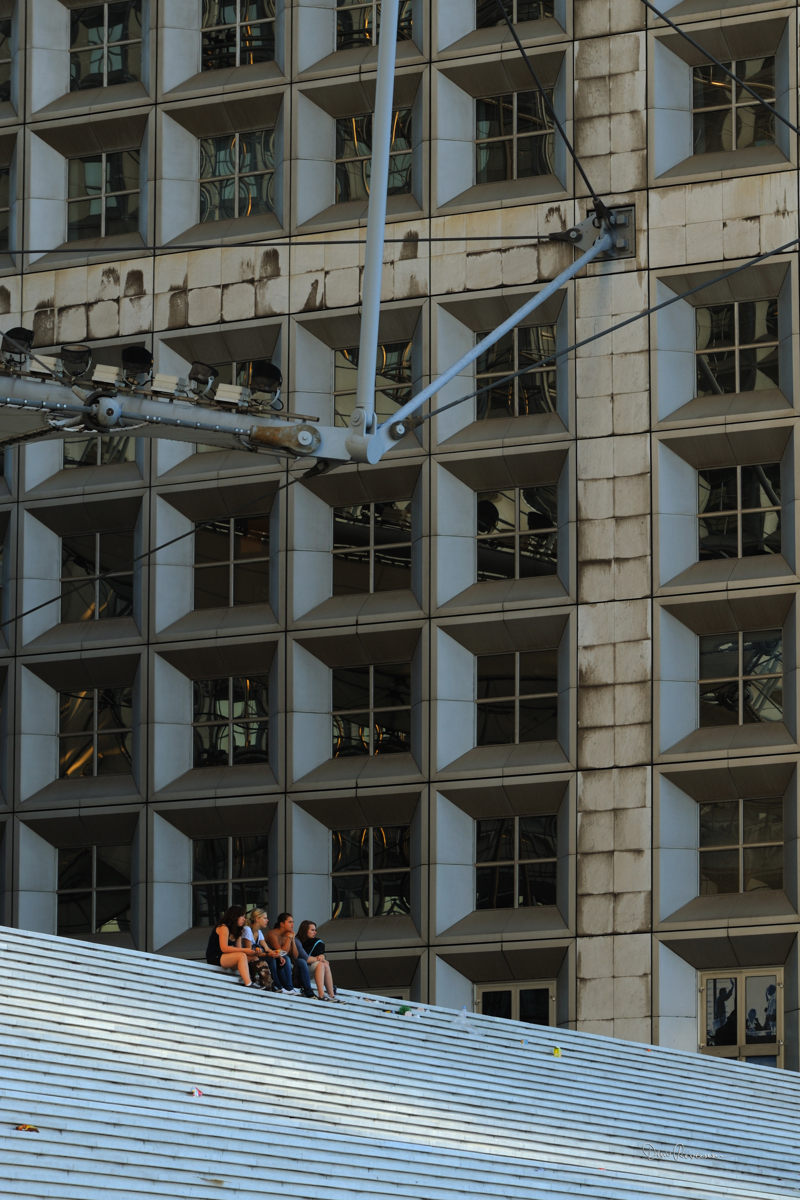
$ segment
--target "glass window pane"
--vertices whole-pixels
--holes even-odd
[[[411,752],[411,715],[408,709],[384,710],[373,715],[373,753],[378,754]]]
[[[781,476],[780,463],[768,463],[759,465],[743,466],[741,470],[742,509],[761,508],[781,505]]]
[[[739,518],[738,513],[719,517],[705,517],[698,522],[698,539],[699,561],[728,558],[736,558],[739,553]]]
[[[129,731],[110,734],[98,734],[97,741],[97,775],[128,775],[132,773],[132,735]]]
[[[411,912],[410,899],[410,882],[411,876],[409,870],[391,873],[377,873],[373,875],[373,901],[372,916],[402,916],[407,915]]]
[[[95,933],[105,934],[112,933],[125,933],[130,932],[131,922],[131,890],[123,889],[104,891],[98,891],[95,896]]]
[[[239,173],[246,174],[274,169],[274,129],[239,134]]]
[[[230,536],[230,523],[226,520],[196,526],[194,536],[194,562],[198,565],[228,561],[231,555]]]
[[[513,144],[511,139],[476,144],[476,184],[498,182],[512,179],[514,175],[513,164]]]
[[[708,63],[693,68],[693,107],[699,108],[722,105],[731,105],[733,98],[732,89],[733,85],[729,75],[715,64]],[[725,64],[730,72],[737,74],[731,62]]]
[[[702,469],[698,471],[698,512],[702,514],[735,511],[739,508],[737,486],[737,467],[725,467],[724,468]]]
[[[138,231],[139,225],[139,212],[140,198],[138,191],[132,194],[113,196],[108,198],[105,205],[105,236],[113,236],[125,233],[134,233]]]
[[[515,674],[516,666],[514,653],[509,654],[487,655],[477,656],[477,699],[514,696],[516,689]]]
[[[253,763],[265,763],[269,761],[268,721],[264,720],[260,722],[242,722],[234,723],[232,727],[232,761],[234,765]]]
[[[706,1041],[708,1046],[730,1046],[738,1044],[737,1010],[737,978],[706,979],[706,1005],[707,1027]]]
[[[70,55],[70,91],[83,90],[104,87],[104,77],[105,49],[101,46],[88,49],[73,51]]]
[[[375,503],[373,507],[374,517],[374,540],[376,545],[384,544],[389,545],[411,541],[411,530],[412,502],[410,498],[386,502]]]
[[[557,699],[543,697],[519,700],[519,742],[531,742],[557,739],[558,733],[557,710]]]
[[[516,178],[524,178],[535,176],[553,174],[555,170],[555,142],[553,133],[534,137],[520,137],[517,142],[517,155]]]
[[[699,860],[700,896],[734,893],[740,892],[739,861],[739,849],[729,850],[714,850],[700,851]]]
[[[207,567],[196,568],[194,574],[194,609],[197,610],[230,606],[231,569],[228,565]]]
[[[739,302],[739,341],[741,345],[763,342],[778,342],[778,321],[779,317],[778,300],[775,298],[770,300]],[[769,464],[777,468],[779,464]]]
[[[557,526],[557,484],[540,486],[520,489],[520,529],[529,531],[548,530]]]
[[[235,164],[236,142],[234,136],[227,135],[220,137],[204,138],[200,140],[200,179],[207,179],[219,177],[229,177],[235,175]]]
[[[480,538],[477,543],[477,580],[513,579],[517,577],[516,556],[517,539],[513,537],[503,538]],[[530,549],[526,545],[525,554]]]
[[[717,350],[723,347],[732,347],[735,343],[735,307],[733,303],[697,307],[695,311],[696,335],[696,349],[701,350]]]
[[[352,550],[346,554],[334,554],[332,565],[333,595],[369,594],[370,590],[370,552],[368,548],[361,550]]]
[[[550,987],[539,987],[537,988],[524,988],[520,990],[519,995],[520,1014],[518,1019],[525,1023],[543,1025],[550,1025]]]
[[[192,887],[193,909],[192,923],[194,927],[208,927],[216,924],[228,906],[228,884],[206,884]]]
[[[119,45],[110,46],[107,52],[107,85],[112,86],[141,80],[142,64],[142,49],[141,42],[131,42]]]
[[[411,585],[411,546],[407,545],[384,549],[376,548],[374,556],[374,569],[373,592],[403,589],[409,589]]]
[[[739,390],[743,392],[771,389],[779,387],[779,354],[777,345],[740,350],[740,371]]]
[[[224,879],[228,877],[228,837],[221,838],[206,838],[193,840],[193,869],[192,880],[197,881],[206,881]]]
[[[201,70],[209,70],[229,69],[236,66],[236,29],[230,27],[202,33],[202,55]]]
[[[502,374],[514,369],[514,344],[513,331],[501,338],[481,354],[476,361],[476,373],[481,376],[487,373]],[[485,331],[476,335],[476,341],[482,340],[491,331]]]
[[[335,178],[336,182],[335,203],[342,203],[354,200],[367,200],[369,193],[370,167],[371,159],[337,162]]]
[[[745,978],[744,985],[745,995],[746,1027],[745,1044],[768,1044],[777,1042],[777,977],[773,975],[750,975]]]
[[[760,513],[745,513],[742,517],[742,556],[750,556],[768,554],[780,554],[782,548],[781,525],[781,513],[779,509]]]
[[[243,217],[272,212],[274,207],[274,197],[273,176],[272,172],[262,174],[243,176],[238,179],[238,200],[237,217]]]
[[[519,694],[526,695],[558,691],[558,651],[554,648],[519,653]]]
[[[699,804],[699,847],[704,848],[708,847],[738,845],[740,838],[739,815],[739,804],[738,800]]]
[[[406,867],[410,866],[409,846],[410,828],[407,826],[373,827],[372,836],[373,868],[380,869]]]
[[[265,879],[269,876],[268,835],[248,835],[246,836],[233,836],[232,841],[232,877],[242,879]]]
[[[68,194],[69,199],[87,196],[99,196],[103,189],[103,175],[102,154],[79,159],[69,159],[68,170],[69,181]]]
[[[235,24],[238,18],[238,0],[203,0],[202,9],[202,28],[205,29],[217,26]]]
[[[784,835],[783,812],[783,799],[760,800],[756,799],[743,800],[743,840],[746,844],[782,841]]]
[[[110,193],[138,190],[140,185],[140,153],[138,149],[116,152],[111,152],[106,155],[106,191]]]
[[[479,704],[477,708],[477,745],[490,745],[509,744],[515,742],[515,702],[511,700]]]
[[[332,698],[334,711],[362,708],[368,708],[370,703],[369,672],[369,666],[357,667],[334,668],[332,672]]]
[[[98,564],[101,573],[132,570],[134,563],[134,529],[125,529],[112,532],[99,533]]]
[[[369,712],[334,715],[332,722],[332,757],[345,757],[367,755],[371,754],[371,718]]]
[[[68,623],[91,620],[96,616],[97,585],[94,577],[81,584],[78,577],[78,571],[74,570],[67,573],[74,575],[73,579],[66,579],[63,584],[61,602],[61,614],[60,619],[62,623]]]
[[[536,858],[555,858],[557,854],[557,814],[547,814],[543,815],[519,817],[519,859]]]
[[[369,866],[370,832],[368,828],[358,828],[354,829],[332,830],[332,871],[366,870]]]
[[[514,817],[504,818],[480,819],[476,821],[476,859],[477,863],[514,860]]]
[[[758,58],[737,61],[733,72],[737,77],[745,82],[758,94],[760,98],[774,104],[775,96],[775,56],[771,55]],[[737,85],[737,101],[743,100],[747,102],[751,99],[750,95],[741,85]]]
[[[780,673],[782,669],[782,629],[770,629],[743,633],[743,675],[762,675]]]
[[[739,710],[740,688],[738,681],[713,685],[701,685],[699,692],[699,722],[701,728],[739,723]]]
[[[693,151],[695,155],[711,153],[728,152],[734,149],[733,138],[734,124],[733,111],[729,109],[697,111],[693,116]]]
[[[268,881],[264,880],[259,882],[233,883],[231,887],[231,903],[242,906],[248,910],[257,907],[268,909],[269,895]]]
[[[94,755],[94,743],[92,734],[80,736],[65,737],[59,738],[59,778],[85,778],[93,775]]]
[[[74,848],[58,848],[58,889],[91,888],[93,883],[92,874],[92,846]]]
[[[736,149],[742,149],[753,146],[762,146],[774,144],[775,140],[775,117],[755,102],[749,105],[738,107],[736,111]]]
[[[233,549],[234,559],[248,559],[269,557],[269,532],[270,520],[269,516],[257,516],[259,517],[236,518],[233,523]]]
[[[74,9],[70,11],[70,49],[78,49],[95,45],[102,45],[104,38],[104,5],[100,4],[81,9]]]
[[[102,203],[101,198],[89,200],[69,202],[67,210],[68,219],[67,236],[67,241],[74,241],[91,238],[98,238],[102,236]]]
[[[411,704],[411,662],[380,664],[373,667],[373,705],[377,709],[389,706],[406,706]]]
[[[98,689],[97,695],[98,729],[102,730],[115,729],[129,729],[132,725],[132,717],[133,691],[131,687]]]
[[[81,692],[63,692],[59,694],[60,706],[59,730],[61,734],[75,733],[92,729],[94,718],[94,694],[93,690]]]
[[[222,725],[203,725],[195,726],[193,730],[193,768],[198,769],[229,766],[230,735],[230,725],[226,724]]]
[[[483,492],[477,494],[476,518],[477,522],[477,533],[481,535],[493,533],[502,534],[513,534],[518,528],[516,505],[516,491],[510,490],[503,492]]]
[[[234,219],[235,215],[235,201],[236,197],[235,180],[231,178],[218,181],[207,181],[200,184],[200,222]]]
[[[514,98],[512,93],[500,96],[480,98],[476,100],[476,135],[478,139],[509,135],[513,134],[513,112]]]
[[[737,391],[736,367],[736,357],[735,352],[731,350],[709,355],[701,354],[696,357],[697,379],[697,396],[701,397],[713,394],[729,394]]]
[[[771,846],[745,847],[743,851],[743,891],[747,892],[764,889],[779,890],[783,889],[783,860],[784,854],[782,845]]]
[[[141,38],[142,34],[142,5],[141,0],[124,0],[119,3],[112,3],[107,5],[108,41],[113,42]]]
[[[273,60],[275,56],[275,22],[269,21],[258,24],[249,24],[240,26],[240,42],[239,65],[250,65]]]
[[[556,862],[521,863],[518,869],[518,891],[517,902],[519,907],[540,906],[551,906],[556,904],[557,895],[556,890],[557,866]]]
[[[738,676],[739,668],[739,638],[737,632],[719,634],[701,635],[699,639],[699,676],[700,680],[734,678]]]
[[[269,590],[270,564],[268,559],[260,562],[246,563],[236,563],[233,568],[233,605],[256,604],[268,604],[270,599]],[[201,577],[205,572],[199,572]],[[211,567],[212,572],[216,569]]]
[[[232,681],[232,697],[233,701],[232,712],[233,718],[262,718],[268,716],[269,710],[268,705],[269,685],[268,676],[249,676],[247,677],[235,677]]]
[[[368,547],[371,539],[371,516],[372,506],[367,504],[333,508],[333,543],[335,548]]]
[[[372,147],[372,114],[336,119],[336,159],[349,159],[371,155]]]
[[[93,933],[92,920],[92,892],[58,895],[57,908],[57,932],[59,936],[83,936]]]
[[[513,865],[492,867],[480,866],[476,868],[476,910],[507,908],[514,908],[514,877],[515,869]]]
[[[97,846],[95,851],[96,855],[96,887],[119,887],[131,884],[131,859],[132,849],[131,844],[114,846]]]
[[[83,575],[95,575],[97,570],[96,556],[97,542],[95,533],[86,535],[76,535],[64,537],[61,541],[62,575],[73,578]]]
[[[483,992],[481,996],[481,1010],[483,1014],[510,1020],[512,1016],[512,990],[493,990]]]
[[[370,878],[368,874],[358,875],[332,876],[332,918],[366,918],[370,916]]]

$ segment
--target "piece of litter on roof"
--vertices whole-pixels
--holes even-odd
[[[39,1129],[32,1125],[22,1124],[15,1127],[16,1131],[33,1132],[39,1133]]]
[[[412,1012],[412,1009],[410,1005],[402,1005],[398,1011],[398,1015],[404,1016]]]
[[[562,1056],[562,1052],[560,1047],[557,1046],[553,1048],[553,1055],[556,1057],[560,1057]]]
[[[202,1090],[195,1086],[193,1086],[189,1094],[194,1097],[202,1097],[204,1094]]]

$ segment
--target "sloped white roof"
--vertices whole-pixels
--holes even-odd
[[[590,1035],[470,1015],[465,1030],[452,1027],[458,1013],[412,1004],[413,1015],[399,1016],[400,1003],[347,993],[341,1005],[261,993],[200,964],[0,928],[0,1056],[0,1192],[5,1199],[116,1200],[283,1196],[299,1200],[509,1198],[528,1200],[759,1197],[796,1196],[800,1191],[797,1124],[800,1078],[795,1074]],[[39,1133],[16,1131],[21,1124],[35,1125]]]

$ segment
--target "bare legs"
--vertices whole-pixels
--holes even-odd
[[[224,968],[229,968],[236,967],[244,984],[249,986],[251,983],[248,964],[248,954],[243,950],[236,950],[222,954],[220,961],[220,966]]]

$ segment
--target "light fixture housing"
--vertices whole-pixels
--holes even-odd
[[[23,366],[28,357],[34,337],[34,331],[22,327],[16,327],[7,331],[3,336],[0,345],[0,355],[5,363],[12,363],[18,366]]]
[[[270,360],[256,360],[251,365],[249,385],[252,392],[257,393],[266,393],[276,396],[280,394],[282,383],[282,373]]]
[[[126,346],[122,352],[122,371],[125,379],[131,382],[139,382],[141,376],[150,374],[152,368],[153,356],[148,350],[141,346]]]
[[[91,350],[88,345],[76,343],[63,345],[59,355],[63,372],[72,379],[76,379],[85,374],[88,370],[91,363]]]
[[[202,395],[208,392],[214,381],[218,376],[219,372],[216,368],[200,361],[193,361],[188,375],[188,379],[194,390],[197,395]]]

